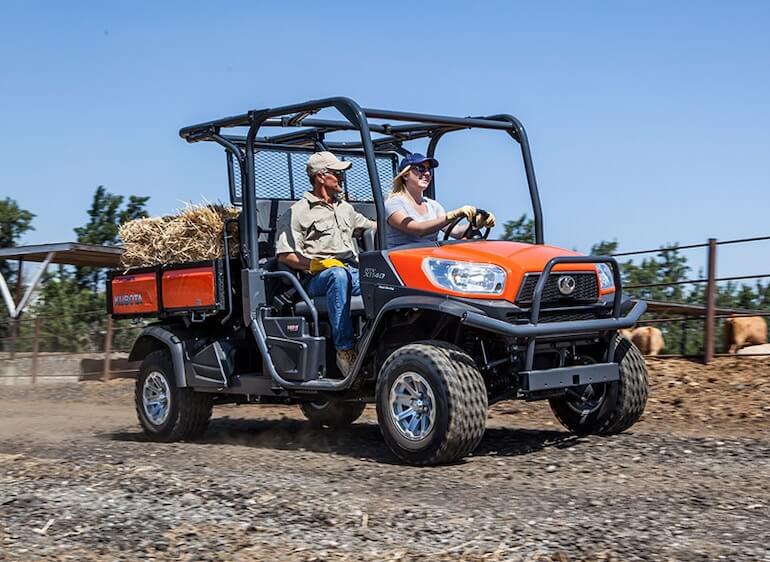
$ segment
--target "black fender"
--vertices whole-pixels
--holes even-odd
[[[182,341],[176,334],[161,326],[155,325],[144,328],[135,342],[129,355],[128,361],[141,361],[150,353],[159,349],[168,349],[171,357],[176,383],[178,387],[185,387],[189,386],[187,376],[184,346]]]
[[[400,310],[427,310],[462,319],[466,313],[473,312],[486,315],[483,310],[466,302],[460,302],[442,296],[422,295],[412,295],[393,298],[384,305],[379,311],[358,351],[358,355],[362,358],[368,354],[373,343],[378,339],[376,336],[389,315]]]

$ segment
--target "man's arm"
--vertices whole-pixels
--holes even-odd
[[[377,226],[376,222],[359,213],[355,210],[353,213],[353,226],[354,230],[365,229],[372,229],[376,230]]]
[[[310,259],[295,252],[277,254],[278,261],[296,270],[305,271],[310,271]]]
[[[310,269],[310,260],[300,253],[303,246],[304,238],[304,233],[294,212],[296,204],[286,213],[280,217],[277,227],[276,254],[278,261],[296,270],[307,271]]]

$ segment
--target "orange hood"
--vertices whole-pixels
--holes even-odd
[[[514,302],[525,274],[541,272],[551,258],[559,256],[572,256],[581,255],[575,252],[552,246],[527,244],[507,241],[485,241],[456,242],[440,246],[433,246],[390,251],[389,256],[395,268],[405,285],[411,288],[451,295],[510,301]],[[422,265],[425,258],[445,259],[465,262],[497,265],[506,271],[506,283],[502,294],[498,295],[461,293],[438,287],[432,283],[423,270]],[[561,264],[554,267],[553,271],[596,271],[594,264]]]

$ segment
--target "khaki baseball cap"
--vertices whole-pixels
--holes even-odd
[[[352,166],[352,162],[345,162],[338,159],[330,152],[326,151],[322,151],[311,154],[307,163],[306,168],[308,176],[311,177],[325,169],[332,170],[346,170]]]

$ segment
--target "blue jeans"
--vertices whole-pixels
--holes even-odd
[[[350,266],[329,268],[315,275],[307,282],[306,289],[310,297],[326,295],[329,320],[331,324],[335,348],[339,350],[348,350],[353,348],[353,328],[350,307],[351,296],[357,296],[361,295],[359,280],[359,272],[357,268]]]

